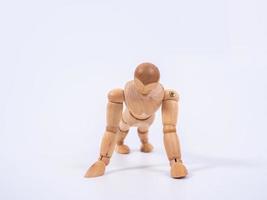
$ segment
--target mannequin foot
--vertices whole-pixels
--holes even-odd
[[[123,144],[121,145],[117,145],[116,148],[117,153],[124,154],[129,154],[130,152],[130,150],[128,146]]]
[[[144,143],[146,144],[142,144],[140,150],[141,152],[148,153],[152,152],[153,148],[153,146],[149,143]]]
[[[177,179],[186,177],[186,176],[188,173],[186,167],[180,162],[173,162],[171,165],[171,169],[170,173],[172,178],[176,178]]]
[[[87,178],[97,177],[100,176],[104,175],[105,171],[105,166],[106,166],[104,162],[102,161],[98,161],[96,162],[89,168],[84,177]]]

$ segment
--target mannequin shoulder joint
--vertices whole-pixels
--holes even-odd
[[[164,94],[164,98],[163,101],[170,100],[179,101],[179,94],[174,90],[165,90]]]
[[[117,103],[123,103],[124,99],[124,91],[121,89],[115,89],[111,90],[108,94],[108,99],[110,102]]]

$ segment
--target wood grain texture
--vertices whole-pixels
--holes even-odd
[[[164,134],[164,144],[165,148],[169,161],[173,160],[174,159],[181,160],[181,156],[180,147],[177,135],[176,133],[171,133],[167,134]]]
[[[164,100],[162,103],[162,121],[164,126],[167,125],[171,125],[176,126],[178,117],[178,102],[174,100]]]
[[[138,65],[135,71],[135,78],[139,79],[144,85],[147,85],[153,83],[158,82],[160,78],[160,74],[159,70],[154,64],[150,63],[140,63],[142,64]]]
[[[131,81],[126,84],[124,92],[125,100],[126,105],[129,111],[135,118],[140,119],[145,119],[151,116],[158,110],[161,105],[164,95],[164,91],[163,87],[159,84],[157,84],[153,90],[148,94],[147,95],[143,95],[138,92],[135,87],[134,81]]]
[[[112,132],[117,132],[118,130],[120,121],[122,116],[123,104],[121,103],[114,103],[110,102],[107,104],[106,121],[107,127],[115,129],[116,130]]]
[[[165,99],[162,104],[162,117],[164,137],[164,144],[167,155],[169,160],[177,159],[179,160],[181,159],[180,146],[177,134],[176,133],[176,128],[178,112],[178,104],[177,99],[175,99],[169,98],[170,94],[168,91],[167,95],[165,92],[165,96],[164,99]]]

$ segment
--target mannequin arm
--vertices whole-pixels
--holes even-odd
[[[105,171],[105,166],[109,164],[110,159],[113,153],[115,146],[117,133],[119,129],[119,125],[122,115],[123,106],[124,98],[124,94],[123,90],[119,89],[115,89],[115,90],[110,91],[108,95],[108,100],[106,118],[106,129],[102,139],[100,150],[100,156],[97,162],[92,165],[87,172],[86,171],[85,177],[95,177],[103,175]]]
[[[176,128],[178,112],[178,102],[179,98],[177,93],[174,91],[170,90],[166,90],[165,92],[164,99],[162,105],[162,118],[163,124],[164,140],[164,144],[166,152],[172,168],[171,171],[171,176],[175,178],[180,178],[186,176],[187,172],[184,166],[182,165],[181,154],[179,139],[176,132]]]

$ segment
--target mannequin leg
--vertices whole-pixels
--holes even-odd
[[[137,129],[139,138],[141,142],[141,146],[140,151],[146,153],[148,153],[152,151],[153,150],[153,146],[149,143],[148,136],[148,128],[150,127],[140,127]]]
[[[119,130],[117,140],[116,152],[122,154],[129,154],[130,152],[130,150],[128,146],[124,144],[125,137],[126,137],[129,131],[130,130],[122,131],[124,130]]]

